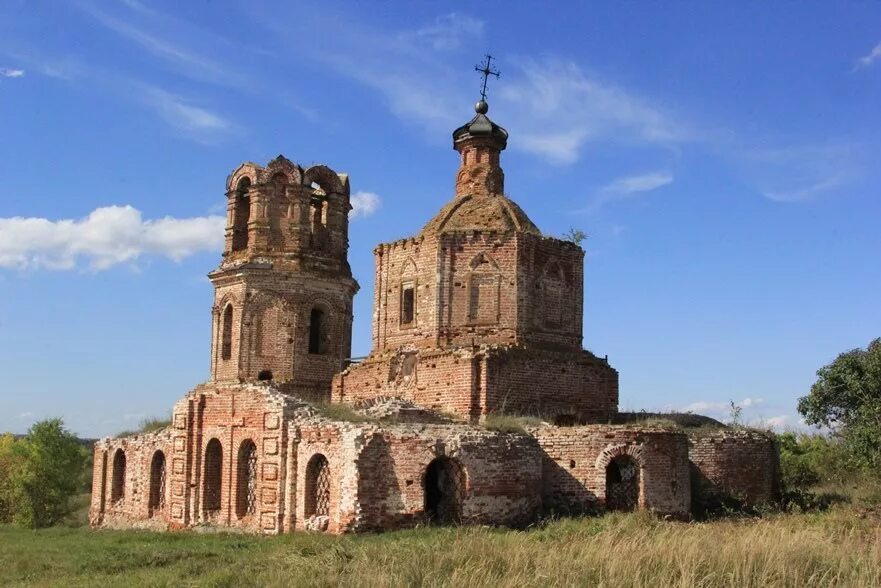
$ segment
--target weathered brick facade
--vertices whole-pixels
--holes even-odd
[[[376,247],[372,352],[363,362],[350,365],[352,300],[358,289],[348,264],[349,179],[321,165],[304,169],[280,156],[264,167],[245,162],[227,180],[228,223],[222,264],[209,275],[214,287],[210,380],[188,393],[175,405],[170,426],[157,432],[97,442],[90,516],[93,525],[171,529],[208,525],[268,533],[312,530],[338,533],[406,527],[425,522],[524,525],[544,511],[573,512],[643,509],[678,517],[689,517],[693,476],[758,503],[776,496],[777,447],[757,437],[730,432],[701,437],[630,423],[618,413],[618,374],[607,361],[582,349],[584,252],[578,245],[542,235],[522,209],[504,195],[500,154],[507,144],[507,132],[486,117],[486,103],[479,103],[477,116],[453,134],[460,158],[455,197],[415,236]],[[316,401],[349,404],[368,414],[382,404],[398,408],[367,423],[327,419]],[[522,433],[499,433],[482,426],[495,414],[537,415],[549,423]]]

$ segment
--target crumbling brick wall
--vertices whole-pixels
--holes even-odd
[[[498,433],[461,425],[439,425],[423,426],[400,425],[377,430],[367,437],[356,461],[359,474],[357,495],[361,513],[357,530],[399,528],[425,522],[426,471],[435,458],[444,457],[457,461],[464,472],[461,519],[463,523],[518,525],[533,521],[540,504],[541,452],[534,439],[524,435]]]
[[[690,492],[687,437],[682,433],[607,425],[590,425],[574,427],[537,427],[530,430],[545,453],[543,468],[543,501],[546,508],[566,512],[583,512],[604,508],[606,500],[606,468],[611,460],[622,455],[630,455],[640,466],[640,482],[639,507],[661,514],[688,517],[690,510]]]
[[[696,488],[701,491],[721,492],[752,505],[775,502],[779,497],[780,488],[779,469],[779,449],[772,435],[765,432],[727,429],[716,432],[700,431],[689,435],[689,453]]]

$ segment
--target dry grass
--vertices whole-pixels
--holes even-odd
[[[426,529],[353,537],[300,534],[270,538],[222,534],[123,532],[94,532],[83,529],[53,529],[35,532],[0,527],[0,585],[155,586],[499,586],[712,587],[819,586],[881,586],[881,535],[877,521],[859,517],[854,510],[842,508],[823,514],[774,516],[764,519],[736,519],[702,523],[664,523],[644,514],[622,515],[553,522],[527,532],[479,528]]]

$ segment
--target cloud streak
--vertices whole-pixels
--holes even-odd
[[[0,268],[23,269],[73,270],[84,265],[94,271],[101,271],[122,263],[133,263],[143,256],[156,255],[178,261],[201,251],[217,251],[222,250],[226,220],[224,216],[209,216],[180,219],[169,217],[146,221],[137,209],[127,205],[97,208],[84,218],[52,221],[44,218],[13,217],[0,219]]]
[[[673,174],[667,171],[656,171],[647,173],[617,178],[601,188],[589,204],[577,212],[593,212],[610,203],[627,199],[656,190],[670,184],[675,180]]]
[[[873,65],[875,61],[881,59],[881,42],[878,42],[868,54],[858,59],[856,67],[857,69],[869,67]]]
[[[25,76],[25,71],[21,69],[7,68],[0,68],[0,76],[7,78],[19,78]]]

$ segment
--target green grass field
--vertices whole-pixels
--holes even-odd
[[[844,505],[822,514],[773,515],[762,519],[728,519],[705,523],[672,523],[637,514],[555,521],[528,531],[475,528],[437,528],[343,537],[308,534],[267,537],[233,534],[182,532],[93,531],[86,528],[57,528],[35,531],[0,526],[0,585],[5,586],[592,586],[800,586],[881,586],[881,528],[875,516]]]

